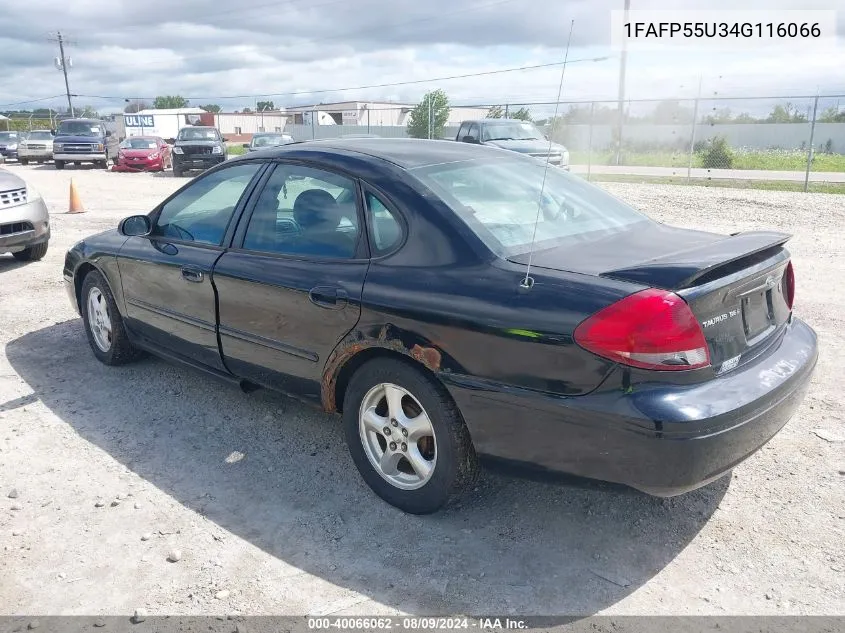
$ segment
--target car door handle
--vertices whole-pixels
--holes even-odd
[[[346,291],[335,287],[323,286],[316,286],[309,291],[309,297],[310,301],[319,307],[330,309],[342,309],[348,304],[348,296]]]
[[[192,267],[188,266],[183,266],[181,270],[182,277],[186,280],[192,282],[196,283],[200,283],[204,280],[204,275],[203,271],[197,268]]]

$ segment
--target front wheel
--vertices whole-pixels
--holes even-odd
[[[111,291],[104,277],[96,270],[87,274],[83,282],[81,298],[81,312],[90,346],[96,358],[106,365],[121,365],[133,361],[142,354],[129,340],[120,314]]]
[[[28,165],[29,160],[24,158],[20,158],[18,162],[22,165]]]
[[[65,166],[65,162],[61,160],[54,160],[54,165],[57,170],[63,170]]]
[[[425,514],[436,512],[457,498],[475,481],[478,471],[478,460],[467,429],[458,409],[445,389],[430,376],[401,360],[383,358],[368,362],[355,373],[350,382],[344,398],[343,418],[347,443],[352,457],[362,477],[374,492],[387,502],[408,513]]]

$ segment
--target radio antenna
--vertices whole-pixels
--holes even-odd
[[[533,258],[536,237],[547,174],[549,169],[550,157],[553,143],[552,134],[550,131],[549,136],[549,146],[544,169],[541,187],[538,199],[537,209],[525,277],[520,284],[520,287],[526,290],[531,288],[534,282],[530,276],[530,270]],[[554,129],[558,113],[565,73],[568,61],[572,35],[574,27],[574,18],[571,22],[560,79],[558,91],[555,106],[554,115],[552,119],[552,132]]]

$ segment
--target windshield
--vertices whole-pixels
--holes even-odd
[[[0,142],[7,142],[13,140],[18,140],[19,137],[17,132],[0,132]]]
[[[533,123],[527,122],[499,122],[491,123],[485,122],[482,126],[482,141],[499,140],[518,140],[543,139],[543,134]]]
[[[51,131],[33,131],[28,134],[27,140],[52,140],[53,137]]]
[[[281,145],[286,143],[287,141],[283,135],[270,135],[266,136],[254,136],[252,143],[254,147]]]
[[[155,139],[145,138],[128,138],[121,143],[120,147],[124,149],[157,149],[158,145]]]
[[[59,126],[58,131],[58,135],[83,136],[97,137],[103,135],[102,128],[96,123],[84,121],[62,121]]]
[[[216,128],[184,128],[179,132],[178,139],[181,140],[197,141],[204,140],[219,140],[219,137]]]
[[[568,241],[594,239],[607,232],[622,230],[635,223],[652,221],[645,216],[599,188],[576,176],[556,168],[546,169],[540,160],[516,156],[441,164],[410,170],[440,197],[476,234],[492,251],[503,258],[530,251],[536,222],[536,249],[549,248]],[[546,171],[542,200],[539,196]]]

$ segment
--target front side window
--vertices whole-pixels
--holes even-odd
[[[413,169],[412,173],[437,194],[479,237],[492,251],[504,258],[530,251],[536,221],[536,249],[549,248],[570,240],[588,240],[606,232],[623,230],[633,224],[652,221],[623,202],[577,176],[556,168],[546,168],[541,161],[519,156],[504,156],[494,158],[449,163]]]
[[[360,233],[354,180],[327,171],[296,165],[277,165],[257,201],[244,238],[243,248],[262,252],[323,258],[351,258],[355,256]]]
[[[164,205],[153,229],[153,235],[184,241],[213,245],[220,245],[230,220],[241,197],[252,179],[261,167],[262,163],[246,163],[219,170],[199,178]]]

